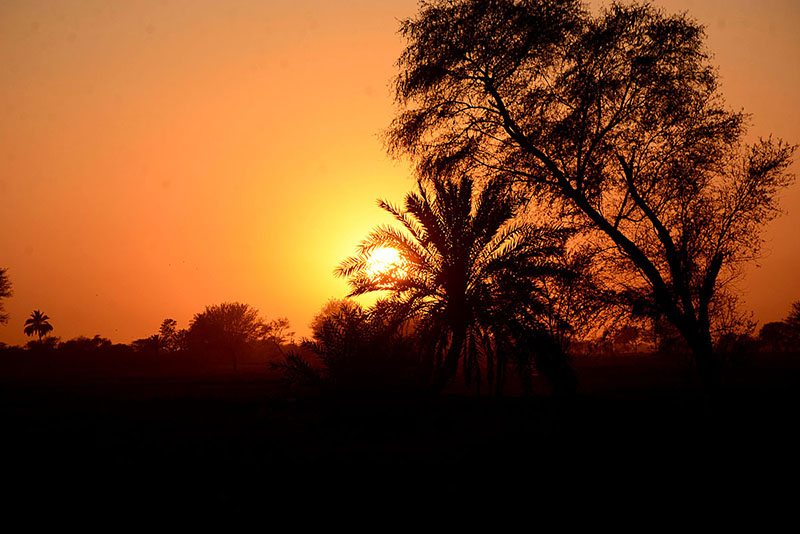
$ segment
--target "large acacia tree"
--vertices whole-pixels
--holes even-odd
[[[705,384],[712,384],[714,364],[712,334],[716,303],[737,266],[758,254],[761,226],[777,213],[776,193],[792,181],[787,171],[795,147],[770,139],[745,147],[746,115],[727,108],[719,90],[718,77],[705,47],[703,27],[686,15],[670,15],[648,4],[615,4],[595,15],[576,0],[442,0],[423,3],[418,15],[402,23],[401,32],[408,42],[400,58],[395,96],[401,108],[387,135],[390,150],[412,156],[422,177],[456,175],[466,166],[491,180],[510,175],[531,195],[587,229],[586,237],[607,250],[608,265],[618,269],[617,284],[633,310],[669,320],[690,346]]]

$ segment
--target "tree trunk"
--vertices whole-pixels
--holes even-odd
[[[458,364],[462,351],[466,336],[466,326],[459,325],[454,329],[450,346],[446,355],[441,369],[439,369],[433,385],[434,392],[439,393],[444,389],[448,382],[457,373]]]
[[[704,323],[696,320],[692,317],[669,318],[688,345],[695,363],[702,390],[707,396],[711,396],[715,393],[718,383],[718,363],[714,351],[710,332],[707,321]]]
[[[495,397],[501,397],[503,393],[506,375],[506,371],[507,363],[504,357],[499,354],[495,361],[496,369],[496,376]]]
[[[718,362],[714,353],[710,335],[707,331],[706,333],[700,333],[689,343],[692,350],[692,354],[696,364],[702,389],[708,396],[713,396],[718,388],[719,376]]]

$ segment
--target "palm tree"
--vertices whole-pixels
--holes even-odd
[[[525,346],[528,350],[523,359],[553,353],[554,344],[540,342],[547,338],[540,321],[542,306],[537,280],[556,271],[552,259],[563,252],[565,232],[557,228],[513,222],[520,203],[509,188],[498,181],[493,181],[478,193],[471,178],[465,177],[458,182],[432,180],[429,187],[417,182],[418,190],[406,196],[403,210],[382,200],[377,203],[402,224],[405,231],[389,225],[377,227],[358,246],[356,255],[344,260],[335,271],[336,275],[348,278],[352,296],[378,291],[389,291],[389,297],[379,302],[377,309],[383,314],[390,313],[401,319],[414,318],[435,361],[434,388],[440,391],[456,373],[462,359],[465,381],[480,371],[479,358],[485,358],[489,388],[494,381],[497,393],[502,385],[502,374],[509,351]],[[371,253],[383,247],[397,250],[401,259],[388,269],[375,273],[369,269]]]
[[[49,322],[49,317],[38,310],[35,310],[25,322],[24,333],[29,337],[36,333],[39,338],[39,342],[41,342],[43,336],[53,330],[53,326]]]

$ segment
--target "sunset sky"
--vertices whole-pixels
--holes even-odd
[[[417,12],[417,0],[227,0],[50,0],[3,0],[0,9],[0,265],[8,269],[14,295],[3,302],[11,320],[0,328],[0,342],[24,344],[23,323],[34,308],[49,314],[57,337],[99,334],[120,343],[154,334],[165,317],[175,318],[182,328],[207,305],[233,300],[255,306],[267,319],[286,316],[299,336],[308,335],[308,323],[329,298],[345,296],[346,284],[331,273],[374,225],[390,221],[374,201],[379,197],[398,202],[413,185],[408,162],[390,159],[379,139],[395,113],[390,84],[403,43],[397,33],[398,21]],[[770,134],[800,143],[800,1],[663,0],[654,2],[670,11],[686,10],[704,24],[729,106],[752,113],[751,139]],[[760,323],[782,319],[800,296],[800,183],[781,195],[785,215],[767,226],[765,256],[741,284],[745,305]]]

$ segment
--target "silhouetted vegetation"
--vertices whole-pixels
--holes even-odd
[[[25,321],[24,332],[29,337],[35,334],[38,336],[40,344],[44,336],[53,330],[53,326],[49,322],[49,317],[38,310],[35,310],[27,320]]]
[[[589,339],[611,335],[618,325],[621,313],[616,293],[608,288],[605,279],[609,274],[600,258],[601,254],[584,245],[570,247],[556,258],[559,267],[558,276],[545,277],[541,279],[541,292],[545,307],[545,324],[551,336],[558,344],[564,353],[568,353],[574,344],[584,342]],[[569,235],[577,235],[574,229]]]
[[[740,265],[758,254],[762,226],[777,214],[777,193],[793,180],[787,171],[795,147],[770,139],[744,146],[746,115],[727,109],[705,47],[703,28],[686,15],[669,15],[651,5],[614,3],[595,16],[578,1],[446,0],[425,3],[417,16],[402,23],[401,32],[407,40],[396,84],[396,97],[402,108],[387,135],[392,150],[412,156],[422,180],[458,178],[465,167],[481,173],[486,182],[513,181],[538,207],[585,230],[582,236],[606,254],[600,261],[615,271],[613,286],[632,314],[670,321],[690,349],[706,387],[712,386],[715,364],[712,335],[719,308]]]
[[[175,356],[179,354],[188,352],[188,331],[185,329],[178,329],[177,321],[170,318],[163,320],[157,333],[145,338],[138,339],[132,342],[132,347],[138,352],[143,354],[154,355]]]
[[[29,319],[26,329],[30,336],[41,332],[41,338],[28,342],[24,348],[0,346],[0,367],[6,376],[42,377],[49,379],[73,380],[79,378],[94,380],[104,377],[165,376],[190,376],[213,375],[232,371],[238,372],[244,364],[247,373],[264,373],[269,371],[269,364],[277,361],[282,355],[282,346],[291,342],[293,334],[285,317],[268,322],[261,318],[256,310],[244,304],[226,303],[209,307],[197,314],[188,329],[179,329],[175,319],[164,319],[157,334],[135,340],[128,345],[117,343],[98,335],[91,337],[80,336],[63,342],[57,337],[45,335],[53,329],[47,327],[49,318],[37,310]]]
[[[231,362],[234,373],[242,359],[251,358],[260,353],[274,351],[277,346],[284,341],[285,330],[289,323],[282,321],[268,323],[260,317],[258,311],[246,304],[236,303],[224,303],[217,305],[209,306],[201,313],[195,315],[186,334],[186,345],[190,351],[216,362]]]
[[[800,301],[792,303],[792,310],[788,316],[782,321],[771,322],[763,325],[760,330],[758,339],[762,349],[768,352],[773,352],[784,353],[790,351],[796,351],[800,350]]]
[[[36,309],[24,323],[25,347],[0,345],[0,414],[13,476],[4,471],[3,485],[32,502],[91,511],[148,504],[195,514],[206,505],[245,504],[258,510],[280,498],[312,503],[312,497],[347,500],[348,510],[364,508],[364,495],[393,504],[413,499],[441,504],[451,495],[488,506],[485,494],[501,494],[505,508],[513,509],[507,493],[543,507],[540,495],[573,498],[581,475],[605,487],[631,473],[660,485],[672,475],[689,501],[706,503],[716,481],[739,480],[746,459],[781,473],[798,454],[793,429],[800,386],[800,300],[783,320],[757,325],[739,309],[734,283],[742,264],[758,256],[763,225],[777,215],[777,193],[793,181],[788,171],[795,147],[771,138],[745,146],[745,114],[727,109],[698,24],[686,15],[669,15],[649,4],[615,2],[595,16],[578,0],[431,0],[400,27],[406,42],[395,87],[401,110],[386,135],[391,151],[412,157],[418,181],[401,206],[377,202],[398,224],[376,227],[335,270],[351,287],[347,298],[329,300],[310,323],[311,338],[296,342],[287,318],[268,320],[250,305],[231,301],[204,307],[185,327],[166,317],[154,332],[124,345],[99,335],[55,338],[49,316]],[[9,321],[2,302],[12,294],[6,269],[0,269],[0,324]],[[385,248],[398,252],[392,263],[375,268],[374,253]],[[352,298],[378,292],[381,298],[367,308]],[[697,393],[693,365],[713,398]],[[635,490],[657,500],[637,479]],[[696,491],[689,475],[703,473]]]
[[[329,301],[311,323],[313,339],[303,342],[303,348],[319,357],[321,366],[320,378],[324,380],[325,386],[340,391],[392,391],[422,389],[428,384],[426,361],[408,325],[402,326],[390,315],[383,313],[380,305],[365,310],[357,303],[346,299]]]
[[[57,344],[57,357],[75,366],[90,367],[99,362],[117,362],[130,358],[133,348],[123,344],[114,344],[110,339],[97,335],[91,338],[80,336]]]
[[[0,324],[6,324],[8,320],[8,315],[5,313],[3,305],[3,299],[10,297],[12,294],[12,286],[7,274],[7,269],[3,268],[0,268]]]
[[[796,344],[800,344],[800,301],[796,301],[792,304],[792,308],[789,314],[784,321],[789,330],[789,334]]]
[[[158,335],[159,343],[159,349],[169,354],[187,350],[187,330],[177,330],[177,322],[173,319],[167,318],[161,324]]]
[[[800,339],[800,302],[785,321],[764,324],[756,338],[752,321],[741,314],[732,283],[741,265],[759,254],[761,227],[777,214],[777,193],[793,180],[788,171],[795,147],[771,138],[745,147],[745,114],[727,109],[704,43],[703,29],[687,15],[670,15],[646,3],[616,3],[594,15],[579,1],[437,0],[423,3],[418,14],[400,25],[407,45],[400,58],[395,90],[401,110],[386,135],[390,150],[412,157],[419,182],[402,207],[379,203],[403,228],[377,227],[336,272],[350,281],[351,296],[378,291],[385,296],[367,310],[348,300],[330,302],[312,325],[313,338],[296,347],[287,319],[267,321],[247,304],[227,303],[206,307],[182,330],[173,318],[164,319],[157,332],[124,346],[98,336],[64,341],[48,335],[53,329],[48,317],[37,309],[25,323],[27,353],[76,361],[106,366],[121,362],[228,368],[237,373],[243,364],[271,364],[289,376],[339,388],[419,387],[426,383],[441,391],[460,372],[466,387],[501,394],[511,369],[524,390],[529,390],[534,376],[546,376],[559,392],[576,389],[569,357],[647,353],[694,358],[706,387],[712,385],[717,363],[740,363],[753,354],[794,354]],[[374,272],[371,254],[384,246],[399,251],[397,263]],[[1,304],[12,292],[6,269],[0,269],[0,322],[8,321]]]
[[[512,221],[521,205],[519,199],[503,182],[495,181],[478,191],[470,177],[462,176],[459,180],[445,181],[432,178],[428,186],[419,181],[417,191],[406,196],[403,210],[382,200],[379,204],[403,225],[403,230],[387,226],[375,229],[359,247],[358,254],[344,261],[337,270],[337,274],[348,278],[352,296],[377,291],[387,291],[391,295],[377,304],[373,314],[379,313],[388,323],[397,325],[412,321],[420,343],[419,349],[432,367],[434,388],[440,391],[456,373],[460,361],[467,386],[474,380],[479,391],[484,369],[489,391],[502,392],[506,367],[512,364],[527,384],[533,363],[540,361],[539,369],[560,384],[570,382],[572,374],[558,343],[553,340],[544,321],[547,309],[541,283],[544,278],[562,275],[556,259],[563,253],[567,232],[557,227],[540,226]],[[376,274],[370,271],[370,257],[381,246],[399,251],[400,264]]]

